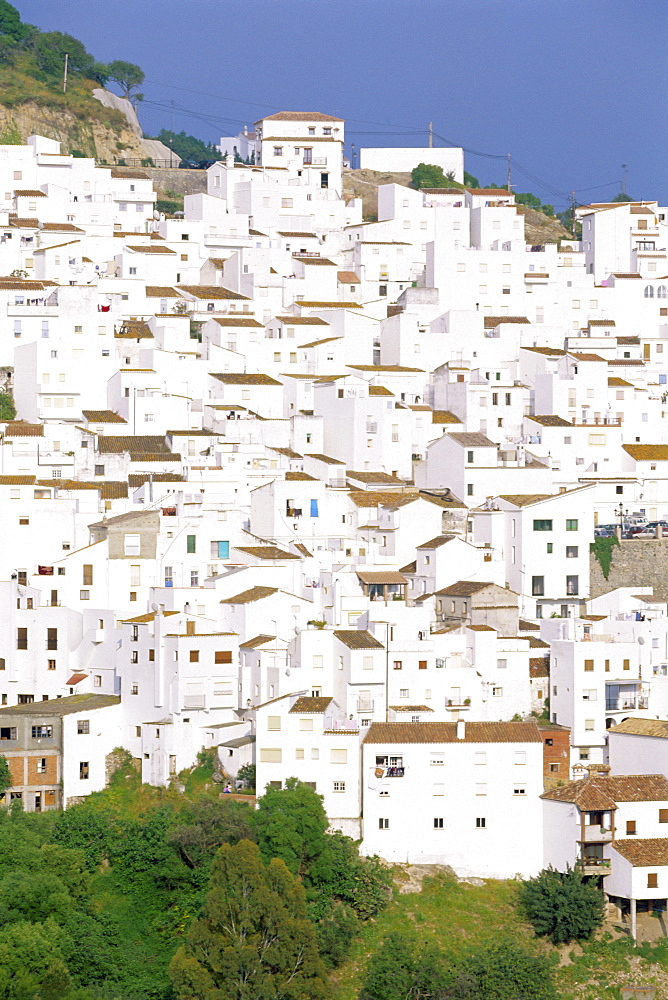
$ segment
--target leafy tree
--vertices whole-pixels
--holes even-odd
[[[556,1000],[556,995],[550,961],[543,956],[535,956],[510,942],[495,942],[476,951],[465,963],[465,970],[473,979],[477,986],[476,996],[492,1000]]]
[[[86,50],[85,46],[71,35],[58,32],[38,32],[30,44],[38,66],[45,76],[62,79],[66,53],[68,57],[68,73],[74,75],[96,79],[100,74],[101,67]]]
[[[12,396],[8,393],[0,393],[0,421],[13,420],[16,415],[16,410]],[[0,787],[4,779],[2,776],[2,770],[0,765]],[[4,789],[11,786],[11,779],[9,783]]]
[[[16,923],[0,930],[0,1000],[65,1000],[69,997],[71,981],[63,956],[64,934],[51,920],[37,925],[24,922]]]
[[[348,905],[360,919],[365,920],[375,916],[387,903],[391,895],[392,878],[389,868],[377,857],[361,858],[356,843],[339,832],[326,835],[323,852],[310,865],[305,877],[307,892],[314,916],[324,917],[330,908],[332,899],[337,899]]]
[[[123,97],[128,100],[137,99],[141,99],[141,95],[136,93],[137,89],[144,81],[145,75],[139,66],[122,60],[113,60],[107,67],[108,79],[115,83],[121,88]]]
[[[329,824],[323,805],[323,798],[307,785],[294,778],[288,778],[284,789],[268,788],[260,800],[256,818],[256,829],[261,852],[265,861],[279,857],[293,875],[306,875],[313,864],[322,858],[328,847],[326,831]]]
[[[12,777],[6,757],[0,755],[0,796],[3,796],[8,789],[12,786]],[[0,394],[0,420],[13,419],[13,416],[3,416],[5,398],[12,399],[6,394]]]
[[[556,945],[589,938],[602,923],[604,914],[604,901],[601,891],[579,872],[569,868],[563,873],[549,867],[534,877],[523,882],[520,891],[520,904],[521,908],[539,936],[547,936]]]
[[[378,950],[373,954],[369,962],[359,1000],[407,1000],[413,993],[419,961],[417,953],[417,944],[415,938],[405,933],[392,932],[382,942]]]
[[[359,930],[359,920],[351,909],[340,902],[336,902],[329,906],[325,915],[315,926],[317,942],[321,957],[328,967],[336,967],[342,963],[348,955],[355,936]]]
[[[54,875],[41,873],[17,872],[5,876],[0,882],[0,927],[13,923],[24,921],[39,923],[46,912],[57,923],[62,923],[72,909],[72,900],[63,882]]]
[[[204,800],[193,805],[184,815],[185,822],[170,829],[167,835],[167,841],[175,848],[187,866],[194,869],[209,863],[220,846],[225,843],[235,844],[243,839],[254,840],[254,832],[252,826],[253,814],[249,805],[226,798],[219,800]]]
[[[237,776],[239,780],[243,781],[247,788],[255,789],[256,785],[256,765],[251,763],[247,763],[242,765],[239,769]]]
[[[480,188],[480,183],[478,178],[465,171],[464,174],[464,185],[469,188]]]
[[[179,133],[164,129],[159,132],[157,138],[162,142],[182,159],[196,161],[221,159],[222,154],[213,146],[183,131]]]
[[[113,833],[108,818],[100,811],[95,811],[85,804],[81,804],[58,814],[53,837],[56,843],[71,848],[79,849],[83,852],[87,868],[93,870],[98,867],[108,852]]]
[[[620,193],[610,200],[615,203],[621,203],[632,202],[633,200],[628,194],[620,192]]]
[[[6,37],[9,41],[19,42],[25,38],[29,30],[28,26],[23,24],[18,10],[5,0],[0,0],[0,36]]]
[[[202,917],[191,924],[185,945],[177,951],[170,965],[170,973],[176,996],[182,1000],[323,1000],[330,995],[325,968],[318,954],[313,927],[307,918],[304,889],[279,858],[264,866],[257,845],[244,840],[236,846],[223,845],[216,856]]]
[[[411,186],[416,189],[429,188],[446,188],[452,183],[445,175],[441,166],[430,164],[421,163],[416,167],[412,169],[411,176]]]
[[[541,209],[541,201],[538,197],[531,193],[527,192],[526,193],[516,192],[515,195],[515,201],[519,204],[525,205],[538,211]]]

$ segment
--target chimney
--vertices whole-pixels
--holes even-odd
[[[464,740],[466,735],[466,725],[465,720],[460,718],[456,723],[456,736],[457,740]]]

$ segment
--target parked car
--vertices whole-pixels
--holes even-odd
[[[199,169],[199,162],[192,160],[182,160],[179,165],[179,169]]]
[[[634,538],[655,538],[657,527],[662,527],[662,533],[664,532],[668,535],[668,522],[662,522],[650,522],[644,529],[635,532],[632,536]]]
[[[599,525],[595,527],[595,537],[610,537],[615,535],[617,529],[617,525],[613,524],[609,524],[607,525]]]

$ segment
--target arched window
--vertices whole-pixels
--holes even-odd
[[[657,289],[657,298],[668,298],[668,287],[665,285],[660,285]]]
[[[644,291],[644,297],[649,298],[653,298],[654,296],[654,290],[653,286],[649,285],[646,285]]]

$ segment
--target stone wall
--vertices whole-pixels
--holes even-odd
[[[668,597],[668,539],[623,539],[612,551],[612,561],[607,581],[598,562],[592,554],[590,558],[591,586],[591,596],[596,597],[620,587],[651,586],[655,596]]]

